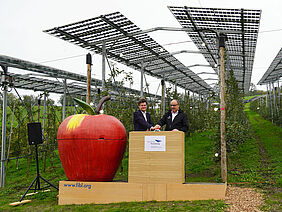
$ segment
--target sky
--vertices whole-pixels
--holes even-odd
[[[261,19],[253,69],[251,82],[257,84],[275,57],[282,46],[282,0],[276,0],[261,1],[255,0],[188,0],[184,1],[180,0],[142,0],[138,1],[128,0],[105,0],[101,1],[89,0],[82,0],[78,1],[70,0],[50,0],[46,1],[40,0],[0,0],[0,54],[21,59],[64,70],[85,75],[87,68],[85,62],[85,56],[88,52],[86,50],[43,32],[43,30],[76,22],[106,14],[119,11],[130,20],[143,30],[158,27],[180,27],[177,21],[166,6],[180,6],[237,9],[255,9],[262,10]],[[168,44],[191,40],[185,32],[175,32],[157,31],[148,34],[170,52],[182,50],[197,50],[193,43],[189,42],[180,44],[166,45]],[[208,64],[202,55],[196,54],[181,54],[176,56],[184,65],[203,64]],[[94,54],[93,57],[92,78],[101,79],[101,56]],[[150,86],[150,92],[155,93],[160,93],[158,86],[161,80],[147,76],[146,79]],[[140,90],[140,72],[133,71],[134,83],[134,88]],[[215,72],[210,68],[196,67],[190,69],[196,73],[204,72]],[[117,66],[128,71],[132,70],[118,63]],[[210,75],[201,75],[202,79],[215,78]],[[260,86],[256,85],[258,89],[266,90],[266,86]],[[216,82],[216,79],[206,81],[209,84]],[[106,68],[106,75],[110,72]],[[21,92],[28,93],[26,90]]]

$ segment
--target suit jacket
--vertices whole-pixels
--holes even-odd
[[[172,113],[170,109],[162,118],[158,123],[158,125],[162,126],[166,125],[165,130],[166,131],[172,131],[173,129],[177,129],[181,131],[186,132],[188,129],[189,128],[187,115],[181,110],[179,108],[178,113],[175,117],[173,121],[172,120]]]
[[[138,110],[136,111],[135,111],[133,115],[134,115],[133,120],[134,127],[134,131],[146,131],[146,130],[151,128],[153,126],[153,122],[152,122],[150,114],[147,111],[146,114],[147,122],[145,119],[141,111],[142,110]]]

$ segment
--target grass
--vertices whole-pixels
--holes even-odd
[[[16,209],[23,210],[48,210],[57,211],[72,210],[76,211],[80,210],[85,211],[89,210],[120,211],[188,211],[223,211],[227,207],[223,201],[216,201],[212,200],[204,201],[185,201],[163,202],[153,202],[123,203],[100,205],[66,206],[58,206],[56,195],[59,193],[55,190],[51,188],[51,192],[37,194],[28,198],[32,200],[32,202],[28,204],[16,207],[8,206],[8,203],[18,201],[35,176],[36,171],[35,166],[35,161],[32,161],[29,177],[27,174],[27,163],[25,159],[21,159],[19,163],[19,169],[16,168],[16,161],[14,160],[9,163],[6,181],[6,186],[0,194],[0,210],[12,210]],[[197,133],[193,135],[186,140],[186,168],[187,172],[186,181],[191,182],[215,182],[218,177],[219,165],[213,160],[214,154],[212,150],[213,141],[208,138],[209,132],[205,132],[203,133]],[[53,155],[49,155],[47,167],[49,167],[45,173],[41,173],[44,178],[57,185],[59,180],[65,180],[66,178],[60,165],[59,159]],[[122,162],[123,166],[118,171],[114,180],[118,180],[127,181],[128,159],[126,154],[124,159]],[[210,167],[217,167],[217,173],[212,169]],[[42,160],[40,160],[40,167],[43,167]]]
[[[228,157],[228,182],[231,183],[246,182],[253,183],[260,182],[262,181],[262,177],[260,173],[259,166],[258,166],[260,159],[259,153],[259,149],[255,139],[248,139],[245,143],[238,148],[236,152],[229,153],[227,157]]]
[[[247,104],[246,111],[248,117],[254,133],[254,138],[257,142],[260,150],[260,155],[264,158],[261,158],[261,162],[268,166],[271,172],[271,179],[274,183],[281,187],[282,184],[282,169],[281,165],[282,157],[281,151],[282,147],[281,139],[282,135],[282,130],[279,126],[274,125],[269,121],[264,119],[254,112],[249,109],[249,104]],[[269,173],[262,173],[268,175]]]
[[[209,138],[210,130],[205,132],[192,134],[186,141],[185,146],[185,162],[186,178],[186,182],[218,182],[220,178],[220,165],[218,162],[218,158],[215,158],[215,153],[213,149],[214,141]]]
[[[254,112],[249,109],[249,103],[246,103],[245,111],[251,124],[253,136],[252,140],[256,150],[258,157],[254,158],[250,158],[250,160],[256,160],[252,169],[256,176],[259,176],[260,180],[257,184],[253,184],[253,186],[263,189],[265,196],[265,205],[261,208],[266,211],[282,211],[281,205],[282,199],[282,191],[281,187],[282,175],[282,169],[281,164],[282,158],[281,151],[282,147],[281,143],[282,129],[269,121],[264,119]]]
[[[224,211],[227,206],[222,200],[190,201],[182,201],[160,202],[153,201],[149,202],[136,202],[124,203],[104,204],[74,205],[58,206],[57,199],[58,191],[52,188],[50,192],[40,192],[35,195],[26,197],[23,199],[30,199],[33,201],[27,204],[14,207],[8,205],[9,203],[18,201],[36,176],[36,168],[34,159],[31,162],[29,175],[27,175],[27,159],[20,159],[17,167],[16,160],[11,160],[8,165],[5,188],[0,188],[0,211],[12,211],[16,210],[23,211],[88,211]],[[212,161],[211,152],[207,151],[200,157],[205,159],[200,161],[198,153],[201,152],[201,145],[205,146],[205,150],[209,150],[212,143],[210,140],[206,141],[208,133],[201,134],[195,134],[188,139],[186,146],[191,146],[187,150],[187,157],[186,161],[192,160],[186,164],[188,171],[188,181],[196,180],[197,181],[210,181],[210,179],[205,177],[205,173],[209,172],[209,166],[214,162]],[[41,176],[57,186],[59,181],[66,179],[58,157],[58,152],[56,151],[48,155],[47,168],[46,172],[42,172],[43,162],[41,153],[39,158],[40,164]],[[119,168],[114,180],[127,180],[128,160],[127,154],[122,162],[123,168]]]
[[[252,96],[246,96],[242,99],[247,100],[248,100],[253,98],[257,96],[262,96],[260,95],[254,95]]]
[[[253,130],[250,138],[235,151],[228,154],[228,183],[243,183],[244,186],[249,186],[263,189],[265,193],[265,204],[262,209],[268,211],[277,211],[281,210],[281,151],[281,128],[274,126],[270,122],[263,119],[257,114],[251,111],[246,106],[246,112],[248,116]],[[57,201],[58,191],[51,188],[50,192],[40,193],[27,197],[33,201],[25,205],[21,205],[16,207],[9,206],[8,204],[19,200],[36,175],[36,168],[34,159],[31,162],[29,174],[27,174],[28,167],[26,158],[21,158],[17,166],[16,160],[10,161],[8,165],[5,188],[0,188],[0,211],[12,211],[16,210],[23,211],[121,211],[223,211],[228,207],[224,201],[215,201],[213,200],[201,201],[145,202],[134,202],[128,203],[76,205],[58,206]],[[215,157],[214,147],[214,141],[209,138],[210,131],[192,134],[185,142],[186,154],[186,161],[185,165],[186,175],[186,182],[220,182],[220,159]],[[58,186],[58,182],[66,179],[58,157],[58,152],[49,153],[46,172],[42,172],[42,154],[40,157],[40,165],[41,175],[52,183]],[[128,161],[128,155],[126,155],[115,177],[115,180],[127,181]]]
[[[21,196],[34,178],[36,173],[34,161],[33,160],[30,172],[31,174],[27,177],[26,170],[26,163],[23,159],[20,163],[20,168],[16,170],[16,165],[15,161],[10,161],[7,176],[6,187],[0,191],[0,210],[3,211],[17,210],[22,211],[223,211],[226,207],[224,201],[216,201],[212,200],[202,201],[184,201],[162,202],[150,201],[152,202],[135,202],[127,203],[101,204],[93,205],[95,204],[83,205],[73,205],[59,206],[57,203],[57,197],[58,192],[54,189],[50,189],[50,192],[40,192],[37,194],[24,199],[30,199],[33,201],[27,204],[14,207],[8,205],[8,204],[19,200]],[[58,159],[54,158],[54,167],[49,162],[49,169],[44,173],[40,174],[46,179],[57,185],[59,180],[64,180],[66,179],[60,166]],[[42,167],[42,162],[39,166]]]

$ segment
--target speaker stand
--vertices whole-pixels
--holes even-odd
[[[39,172],[38,154],[38,148],[36,143],[35,148],[36,158],[37,174],[37,175],[23,195],[19,201],[20,203],[25,196],[29,190],[34,190],[34,191],[39,190],[46,188],[45,186],[44,188],[42,188],[40,186],[40,178],[48,184],[50,185],[48,186],[47,187],[48,187],[51,186],[56,189],[59,190],[58,188],[47,180],[42,177]],[[32,189],[33,184],[34,185],[35,182],[35,187],[36,188]]]

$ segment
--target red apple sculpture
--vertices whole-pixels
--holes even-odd
[[[123,157],[127,142],[127,138],[126,131],[123,125],[119,120],[112,116],[103,114],[97,115],[93,115],[94,111],[91,106],[81,100],[75,99],[89,114],[77,114],[69,117],[63,121],[59,127],[57,135],[59,154],[64,170],[68,180],[75,181],[112,181]],[[95,112],[98,113],[104,101],[105,101],[111,98],[109,96],[102,98]]]

